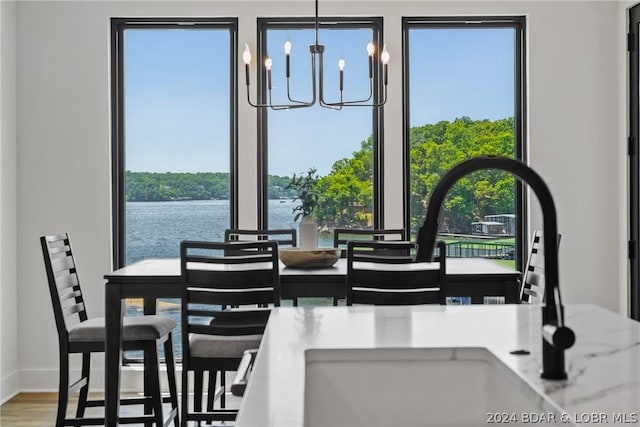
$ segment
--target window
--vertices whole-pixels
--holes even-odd
[[[333,245],[331,232],[334,227],[372,228],[382,223],[381,191],[382,185],[378,157],[382,144],[378,128],[382,114],[381,109],[369,107],[346,107],[338,112],[316,106],[289,110],[262,109],[259,114],[260,126],[260,175],[259,225],[272,229],[297,227],[292,210],[300,202],[292,200],[296,193],[287,187],[292,176],[306,175],[312,168],[320,178],[317,188],[320,195],[320,206],[313,216],[320,228],[319,245],[329,247]],[[333,102],[339,100],[338,59],[345,59],[344,100],[367,98],[369,91],[367,44],[373,41],[377,49],[381,49],[382,18],[352,19],[336,19],[321,22],[318,41],[325,46],[324,63],[325,97]],[[311,100],[311,64],[308,46],[314,43],[314,22],[308,19],[258,19],[259,35],[258,58],[268,56],[273,59],[272,74],[272,103],[287,103],[286,92],[284,43],[288,40],[292,43],[291,60],[291,90],[293,97],[306,101]],[[380,88],[381,65],[374,66],[374,87]],[[263,85],[257,89],[266,99]],[[261,69],[264,82],[264,65]]]
[[[181,240],[223,240],[225,229],[235,225],[236,199],[235,153],[236,137],[236,41],[237,21],[233,19],[112,19],[112,130],[114,267],[118,268],[146,258],[178,257]],[[161,300],[157,308],[160,313],[174,318],[180,324],[180,304],[178,300]],[[142,313],[142,300],[127,301],[126,315],[137,315]],[[181,354],[180,325],[173,333],[175,353]],[[138,358],[140,354],[128,353],[127,358]]]
[[[442,18],[403,18],[404,43],[405,102],[408,107],[405,113],[405,144],[406,201],[405,224],[414,236],[423,217],[429,196],[442,174],[460,161],[481,155],[495,154],[524,160],[524,17],[466,17]],[[459,181],[449,192],[439,218],[440,238],[447,241],[447,256],[476,256],[498,259],[503,263],[519,268],[521,264],[524,205],[521,186],[511,174],[489,170],[476,172]]]
[[[174,20],[166,19],[114,19],[113,104],[114,250],[115,266],[119,267],[142,259],[179,256],[179,242],[185,239],[223,240],[225,229],[234,224],[236,207],[233,148],[236,140],[236,19],[207,20],[203,19]]]

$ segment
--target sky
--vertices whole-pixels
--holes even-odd
[[[125,113],[126,169],[134,171],[163,172],[229,172],[229,33],[225,30],[168,30],[128,29],[125,33]],[[510,29],[473,28],[469,29],[412,29],[409,34],[410,114],[411,127],[466,116],[476,119],[497,119],[513,116],[514,82],[514,31]],[[360,143],[372,134],[372,107],[349,107],[336,112],[317,106],[287,111],[268,111],[269,174],[289,176],[315,166],[320,175],[326,175],[335,161],[347,157],[360,148]],[[320,30],[320,43],[326,46],[324,67],[325,99],[335,101],[338,97],[338,59],[345,59],[345,100],[367,98],[369,89],[366,43],[371,39],[371,29],[354,30]],[[286,90],[283,43],[287,40],[292,42],[291,63],[291,94],[295,99],[306,100],[311,98],[311,70],[308,46],[315,36],[311,30],[270,30],[267,42],[269,56],[273,58],[273,102],[284,102]],[[402,73],[401,52],[390,52],[389,74]],[[239,102],[245,102],[244,70],[239,70]],[[240,40],[239,56],[245,46]],[[256,67],[254,50],[252,67]]]

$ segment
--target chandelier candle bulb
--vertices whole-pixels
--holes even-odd
[[[366,47],[368,55],[369,67],[369,78],[372,79],[373,77],[373,68],[375,48],[373,42],[369,42]]]
[[[290,55],[292,46],[291,42],[287,40],[284,44],[284,48],[286,63],[286,78],[289,79],[290,77]]]
[[[268,90],[272,90],[272,74],[271,76],[272,61],[270,57],[265,58],[265,67],[267,74],[267,84]]]
[[[384,85],[387,86],[388,84],[388,64],[390,57],[385,44],[383,47],[383,50],[381,54],[381,60],[383,64],[383,71]]]
[[[250,69],[251,55],[248,44],[245,43],[245,49],[243,53],[243,60],[245,64],[246,85],[249,86],[250,84]]]

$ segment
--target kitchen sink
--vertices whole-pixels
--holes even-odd
[[[309,349],[305,351],[305,376],[304,423],[306,427],[357,426],[471,426],[505,424],[517,425],[561,423],[561,412],[485,348],[373,348],[369,349]]]

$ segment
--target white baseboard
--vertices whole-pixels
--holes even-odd
[[[19,384],[19,372],[15,371],[10,374],[0,379],[0,404],[4,404],[4,403],[12,398],[19,393],[20,389]]]

